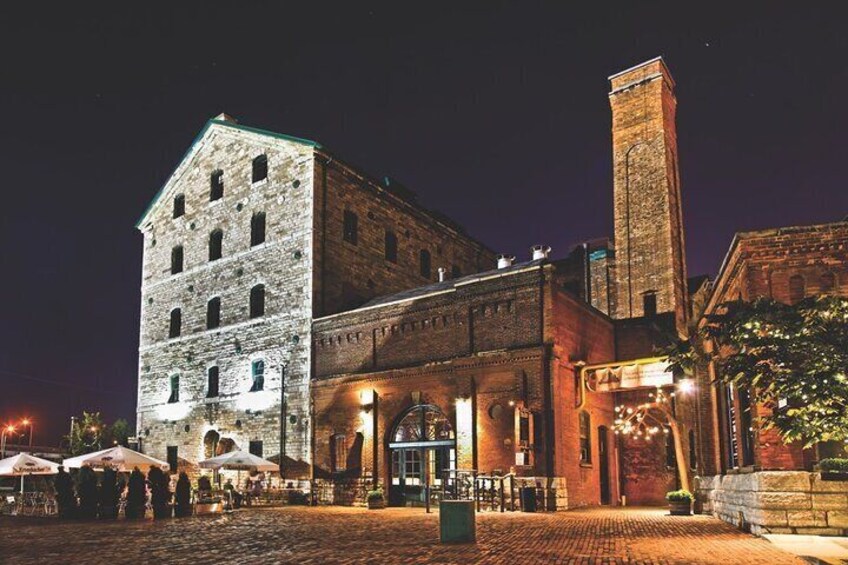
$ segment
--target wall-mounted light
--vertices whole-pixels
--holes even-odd
[[[694,392],[695,388],[695,384],[693,379],[689,378],[685,378],[678,381],[677,386],[677,391],[683,394],[688,394]]]
[[[359,392],[359,400],[361,408],[364,413],[369,413],[373,410],[376,394],[376,392],[372,389],[364,389]]]

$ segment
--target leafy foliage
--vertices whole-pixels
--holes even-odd
[[[79,471],[77,478],[77,492],[79,499],[79,517],[86,519],[93,519],[97,517],[98,509],[98,484],[97,477],[94,470],[87,466],[83,466]]]
[[[844,458],[828,458],[820,460],[819,464],[820,471],[827,472],[848,473],[848,459]]]
[[[750,303],[739,301],[723,304],[719,314],[708,316],[703,333],[706,338],[714,339],[723,354],[716,358],[719,377],[723,382],[750,389],[753,399],[768,409],[758,415],[761,426],[777,430],[785,442],[802,441],[806,447],[818,442],[848,440],[848,303],[848,298],[826,296],[806,299],[795,305],[786,305],[770,299],[758,299]]]
[[[689,502],[691,503],[694,499],[694,495],[686,489],[680,489],[682,490],[671,491],[667,493],[666,498],[669,502]]]
[[[85,454],[115,445],[127,445],[128,438],[133,433],[130,425],[125,419],[118,419],[110,426],[105,424],[99,412],[84,412],[81,417],[76,417],[70,434],[65,437],[69,451],[73,456]]]
[[[171,513],[170,503],[172,494],[170,490],[170,477],[158,467],[152,467],[148,474],[148,480],[150,484],[151,492],[151,502],[153,509],[155,518],[169,517]]]
[[[117,518],[119,493],[117,481],[117,472],[113,469],[107,467],[104,471],[99,490],[99,507],[98,514],[101,519],[113,519]]]
[[[191,486],[189,478],[185,472],[180,472],[176,486],[175,501],[176,505],[175,510],[175,515],[178,517],[190,516],[192,511],[191,506]]]
[[[385,498],[382,489],[377,489],[368,492],[367,497],[368,502],[376,501],[381,501]]]
[[[137,467],[130,474],[127,491],[127,498],[125,510],[126,518],[131,519],[144,517],[146,509],[145,507],[146,501],[145,481],[144,476]]]
[[[64,467],[60,466],[58,474],[55,480],[56,497],[58,514],[60,518],[64,519],[75,518],[77,510],[77,501],[75,497],[73,485],[73,480],[70,474],[65,471]]]

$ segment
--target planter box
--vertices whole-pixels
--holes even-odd
[[[385,509],[385,500],[382,498],[378,499],[367,499],[367,505],[368,509]]]
[[[821,479],[824,481],[848,481],[848,472],[836,471],[821,471]]]
[[[195,505],[195,511],[196,515],[219,514],[223,513],[223,502],[215,502],[213,503],[199,503]]]
[[[674,516],[686,516],[691,515],[691,501],[669,501],[670,514]]]

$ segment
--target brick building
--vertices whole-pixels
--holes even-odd
[[[189,464],[236,447],[281,460],[288,478],[309,477],[311,433],[309,394],[313,317],[360,305],[373,297],[437,281],[437,268],[444,267],[456,275],[478,272],[494,263],[494,255],[450,221],[418,205],[412,192],[391,181],[376,182],[317,143],[240,125],[224,113],[207,123],[137,225],[144,237],[137,424],[144,451],[158,457]]]

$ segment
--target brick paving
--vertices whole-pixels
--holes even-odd
[[[546,514],[478,514],[478,544],[446,545],[438,544],[438,513],[428,515],[419,509],[389,509],[377,511],[338,507],[292,507],[241,511],[228,516],[175,519],[166,521],[65,523],[50,519],[0,517],[0,564],[105,563],[373,563],[541,563],[572,564],[643,563],[800,564],[804,562],[774,547],[768,541],[740,532],[725,523],[706,516],[672,517],[657,509],[594,509]]]

